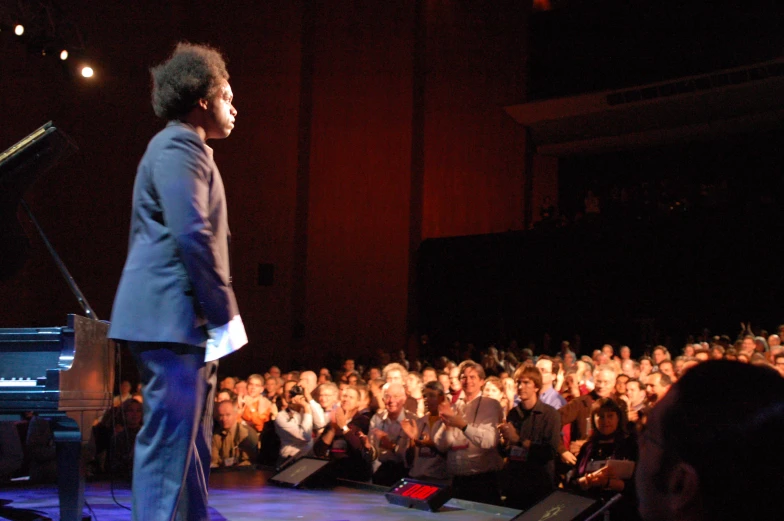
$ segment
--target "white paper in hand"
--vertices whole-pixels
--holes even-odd
[[[205,362],[211,362],[238,350],[245,345],[248,341],[246,333],[241,317],[237,314],[226,324],[208,331],[209,338],[206,345]]]

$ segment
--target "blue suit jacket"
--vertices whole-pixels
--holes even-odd
[[[134,185],[128,256],[114,301],[109,336],[116,339],[144,342],[172,342],[203,346],[207,338],[205,329],[225,324],[239,312],[230,282],[229,235],[224,187],[219,171],[212,157],[212,150],[206,146],[192,127],[178,122],[171,122],[151,140],[139,165]]]

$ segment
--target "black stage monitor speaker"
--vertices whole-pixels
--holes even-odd
[[[402,478],[384,495],[389,503],[416,509],[423,510],[436,511],[451,498],[452,492],[450,485],[440,485],[408,478]]]
[[[585,519],[591,513],[599,507],[600,502],[596,500],[560,491],[555,491],[543,500],[514,518],[514,521],[573,521]]]
[[[322,482],[318,477],[329,463],[329,460],[320,459],[307,457],[303,457],[290,465],[270,478],[269,482],[279,485],[296,488],[308,484],[316,485]]]

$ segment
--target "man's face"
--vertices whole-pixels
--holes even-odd
[[[641,389],[638,381],[629,381],[626,386],[626,394],[629,399],[631,406],[637,406],[643,403],[646,397],[646,393],[645,390]]]
[[[612,372],[608,371],[598,371],[594,376],[594,383],[595,387],[594,390],[599,397],[604,398],[611,396],[615,388],[616,378]]]
[[[552,360],[540,360],[536,362],[536,367],[540,372],[542,376],[542,388],[547,389],[551,387],[555,376],[552,372]]]
[[[279,368],[276,366],[271,366],[269,370],[269,375],[272,377],[278,378],[281,376],[281,372]]]
[[[369,370],[369,376],[370,380],[378,379],[381,378],[381,372],[379,368],[374,367]]]
[[[304,371],[300,376],[298,384],[305,390],[310,393],[314,390],[317,384],[317,378],[314,372],[310,371]]]
[[[322,408],[326,411],[330,410],[336,402],[337,398],[337,395],[334,389],[328,388],[322,388],[319,394],[318,401]]]
[[[218,403],[225,401],[230,401],[230,397],[228,393],[224,390],[217,393],[215,398],[215,402]]]
[[[236,384],[234,378],[230,377],[226,377],[221,381],[220,388],[223,389],[233,390]]]
[[[359,403],[359,396],[357,390],[350,388],[348,388],[343,390],[341,397],[341,407],[347,414],[351,414],[357,410]]]
[[[775,367],[784,378],[784,356],[780,355],[779,355],[775,357],[774,363]]]
[[[450,381],[449,388],[454,392],[458,392],[462,389],[462,385],[458,368],[453,368],[450,372],[450,377],[449,375]]]
[[[408,395],[413,396],[417,396],[420,392],[421,383],[417,377],[413,374],[409,374],[406,378],[406,391]]]
[[[666,358],[663,350],[659,349],[657,349],[653,351],[653,358],[655,365],[657,365]]]
[[[649,374],[652,370],[652,365],[650,361],[646,359],[644,359],[640,361],[641,374]]]
[[[568,353],[564,355],[564,363],[566,367],[571,367],[574,365],[575,361],[575,357],[572,353]]]
[[[234,427],[237,422],[238,414],[233,404],[229,403],[221,403],[218,408],[218,421],[223,429],[228,430]]]
[[[755,348],[756,348],[756,344],[752,338],[744,338],[742,342],[741,351],[748,353],[754,352]]]
[[[205,125],[206,139],[221,139],[229,136],[234,127],[237,111],[233,104],[233,92],[228,82],[224,81],[214,96],[206,101],[206,112]]]
[[[406,395],[404,389],[398,385],[393,385],[384,391],[383,400],[386,408],[394,419],[402,411],[406,400]]]
[[[530,377],[524,376],[517,380],[517,392],[520,400],[524,402],[532,399],[538,395],[538,390],[535,385],[535,383]]]
[[[631,354],[630,353],[630,348],[627,346],[622,346],[620,350],[620,356],[622,360],[626,360],[630,359]]]
[[[445,398],[439,392],[431,389],[425,389],[423,394],[428,412],[432,417],[438,415],[438,404]]]
[[[268,378],[265,383],[265,390],[268,397],[272,397],[276,395],[278,388],[278,384],[276,378]]]
[[[673,519],[672,513],[668,509],[670,502],[665,491],[661,490],[663,457],[661,419],[664,413],[669,409],[676,398],[677,390],[666,395],[658,405],[651,410],[646,427],[639,439],[639,458],[636,470],[635,477],[639,512],[643,521],[662,521]]]
[[[255,398],[260,395],[263,388],[263,385],[260,379],[253,378],[248,380],[247,387],[247,392],[250,397]]]
[[[667,393],[668,387],[663,386],[661,383],[661,376],[658,374],[654,374],[649,377],[646,383],[646,394],[650,402],[656,402],[663,398],[666,393]]]
[[[627,383],[629,379],[625,375],[621,375],[616,378],[615,392],[619,395],[626,395],[627,391]]]
[[[607,344],[602,347],[602,351],[607,357],[612,358],[614,354],[614,350],[612,346],[608,344]]]
[[[401,371],[397,370],[388,371],[386,379],[387,383],[404,384]]]
[[[124,395],[126,395],[130,393],[131,388],[131,384],[127,381],[123,381],[120,385],[120,393]]]
[[[425,384],[431,381],[436,381],[437,379],[437,375],[435,370],[433,369],[425,369],[422,374],[423,378],[423,384]]]
[[[350,372],[355,370],[355,361],[352,359],[346,359],[344,363],[344,371],[346,372]]]
[[[473,397],[481,392],[481,388],[484,383],[484,379],[481,378],[478,372],[474,368],[466,367],[461,375],[461,383],[466,393],[469,397]]]
[[[247,382],[241,381],[236,383],[234,387],[234,391],[237,396],[246,396],[247,394]]]
[[[671,381],[675,381],[676,376],[674,372],[673,364],[668,361],[662,363],[659,368],[660,372],[670,377]]]

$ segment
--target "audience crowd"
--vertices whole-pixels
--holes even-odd
[[[568,342],[562,342],[558,354],[535,354],[530,348],[501,350],[491,345],[471,360],[471,350],[465,350],[465,360],[451,360],[444,356],[431,361],[407,360],[402,350],[395,361],[363,366],[348,358],[338,369],[323,368],[284,372],[274,365],[265,372],[240,377],[223,374],[215,398],[211,467],[221,469],[264,465],[281,469],[304,455],[329,459],[334,477],[389,486],[405,476],[452,485],[455,497],[526,510],[558,488],[602,500],[621,494],[610,514],[617,519],[635,519],[638,500],[633,475],[639,452],[640,433],[675,382],[704,361],[721,360],[764,367],[771,375],[784,376],[783,324],[775,334],[755,335],[745,329],[733,343],[727,335],[687,345],[674,354],[661,344],[639,358],[633,358],[629,346],[605,345],[588,353],[575,353]],[[141,395],[123,381],[116,405],[94,426],[91,444],[92,472],[114,471],[131,477],[134,437],[142,423]]]

